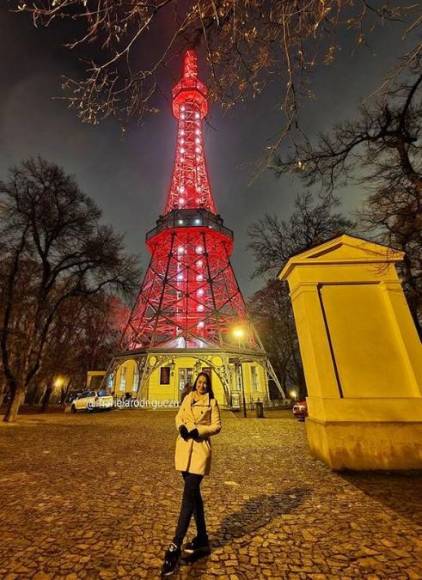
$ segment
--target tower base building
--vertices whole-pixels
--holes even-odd
[[[197,374],[201,371],[209,374],[215,396],[222,408],[240,409],[244,400],[247,406],[259,402],[268,403],[269,399],[268,381],[273,371],[264,352],[261,356],[254,352],[207,348],[203,350],[187,349],[156,349],[135,353],[122,353],[116,356],[107,372],[110,387],[116,397],[138,399],[143,405],[172,406],[174,402],[180,402],[186,383],[192,385]]]

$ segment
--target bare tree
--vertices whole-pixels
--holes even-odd
[[[282,384],[286,386],[291,385],[298,389],[298,397],[302,400],[306,395],[306,385],[300,355],[298,341],[294,323],[293,314],[290,303],[290,298],[287,286],[283,282],[276,280],[268,280],[262,289],[255,293],[249,301],[249,310],[267,353],[270,357],[276,373]]]
[[[31,12],[35,26],[47,25],[64,19],[71,20],[74,36],[68,39],[67,47],[78,51],[87,65],[82,79],[66,79],[64,85],[71,93],[69,100],[84,121],[95,123],[114,114],[124,123],[130,116],[139,119],[157,108],[155,97],[159,89],[160,74],[187,47],[201,47],[206,55],[212,96],[228,108],[247,97],[259,94],[267,82],[277,77],[281,83],[282,109],[285,116],[285,126],[280,138],[295,124],[299,97],[310,93],[307,81],[319,63],[328,64],[334,60],[339,46],[335,33],[339,27],[355,29],[357,44],[364,44],[371,29],[387,20],[405,20],[411,31],[420,14],[416,6],[392,0],[381,3],[368,0],[291,0],[267,2],[256,0],[48,0],[27,1],[17,0],[13,3],[17,11]],[[421,49],[418,44],[405,55],[405,60],[410,62]]]
[[[315,146],[307,141],[296,144],[293,152],[286,159],[278,158],[273,166],[277,172],[298,171],[308,185],[320,182],[326,190],[332,191],[336,184],[352,179],[367,189],[369,195],[359,215],[361,232],[369,234],[375,240],[406,252],[401,272],[411,311],[419,332],[422,337],[422,165],[421,146],[422,124],[422,87],[421,60],[417,59],[417,65],[411,67],[404,78],[400,79],[382,100],[378,100],[372,107],[362,107],[358,119],[338,125],[331,133],[321,136]]]
[[[251,238],[250,247],[254,253],[256,265],[255,276],[263,276],[267,278],[262,289],[255,293],[249,302],[249,308],[269,357],[284,384],[291,384],[298,388],[301,397],[307,393],[289,294],[285,283],[274,280],[275,275],[288,260],[292,256],[337,235],[353,229],[354,224],[335,209],[339,207],[339,201],[331,195],[325,196],[315,201],[309,192],[296,196],[295,209],[288,220],[280,220],[275,216],[268,216],[249,227],[249,233]]]
[[[111,296],[102,291],[92,296],[75,296],[62,304],[50,328],[44,355],[38,376],[38,383],[44,382],[47,386],[43,400],[43,411],[47,408],[49,401],[54,389],[54,383],[57,378],[66,376],[72,388],[83,388],[86,384],[87,371],[105,368],[112,356],[117,351],[122,328],[121,322],[116,319],[116,307],[117,297]],[[123,308],[128,318],[129,310]]]
[[[0,287],[2,305],[0,327],[0,344],[4,374],[12,397],[4,421],[14,421],[29,384],[34,381],[41,368],[50,330],[59,310],[71,299],[78,296],[92,296],[104,289],[112,288],[127,295],[133,292],[139,275],[135,258],[124,255],[122,237],[116,235],[111,228],[100,224],[101,213],[92,200],[80,191],[75,181],[56,165],[39,158],[26,161],[11,170],[9,180],[0,184],[0,195],[4,201],[0,235],[4,272]],[[21,285],[29,264],[31,269],[30,281],[26,287]],[[20,349],[15,349],[18,336]],[[22,299],[26,305],[22,309]]]
[[[277,216],[267,215],[262,219],[250,226],[248,232],[251,240],[249,245],[255,256],[257,266],[253,276],[267,275],[273,277],[280,270],[282,265],[292,256],[345,231],[353,229],[354,223],[335,210],[339,205],[339,200],[331,195],[321,196],[316,203],[310,191],[296,196],[294,211],[288,221],[279,220]]]

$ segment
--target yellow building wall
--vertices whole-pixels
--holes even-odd
[[[192,381],[194,381],[197,374],[194,370],[197,359],[193,357],[174,357],[174,367],[171,371],[169,384],[160,384],[160,367],[153,369],[140,394],[134,387],[134,383],[136,364],[135,360],[127,360],[118,367],[114,375],[113,390],[114,395],[118,397],[125,397],[125,393],[131,393],[132,397],[137,397],[151,401],[179,401],[181,393],[179,386],[179,369],[192,369]],[[268,382],[266,370],[259,363],[242,363],[243,380],[246,402],[264,401],[268,395]],[[227,405],[226,397],[222,383],[215,369],[208,363],[202,361],[202,369],[211,368],[212,387],[215,397],[221,406]],[[234,366],[231,364],[232,372],[231,391],[236,391],[237,387]],[[257,389],[253,387],[252,367],[256,367]],[[162,364],[162,366],[170,366],[170,359]],[[147,363],[149,369],[151,356]]]
[[[422,467],[422,347],[394,264],[403,259],[403,253],[357,238],[344,235],[296,256],[290,260],[280,274],[280,278],[288,281],[308,392],[308,418],[306,422],[308,441],[312,452],[335,469],[412,469]]]
[[[180,400],[181,390],[179,387],[179,369],[194,369],[197,359],[192,357],[176,357],[174,369],[171,373],[169,385],[160,384],[160,368],[155,369],[152,373],[145,388],[145,399],[158,401],[171,400]],[[212,369],[211,374],[213,392],[218,402],[222,405],[226,404],[225,399],[223,386],[216,372]],[[204,362],[202,368],[211,368]],[[197,373],[193,372],[192,380],[195,380]],[[162,366],[169,366],[165,362]]]
[[[134,384],[134,378],[136,366],[135,360],[127,360],[121,365],[116,370],[114,378],[113,391],[116,396],[123,396],[127,393],[131,393],[133,397],[136,395],[136,391],[133,390]]]
[[[343,397],[411,397],[417,395],[417,385],[403,354],[399,337],[395,331],[394,322],[388,315],[384,294],[379,284],[323,284],[320,289],[321,301],[324,310],[338,372]],[[358,369],[359,380],[357,380],[355,369]]]

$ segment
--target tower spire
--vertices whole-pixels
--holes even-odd
[[[197,56],[194,50],[188,50],[184,55],[183,72],[182,77],[172,91],[173,105],[173,113],[178,121],[178,126],[176,146],[176,154],[170,188],[164,213],[180,209],[205,209],[215,214],[216,210],[210,187],[204,152],[203,121],[208,112],[207,87],[198,78]]]

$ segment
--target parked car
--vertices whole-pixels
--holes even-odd
[[[308,414],[307,408],[307,404],[306,400],[302,400],[295,403],[292,409],[293,415],[300,421],[304,421]]]
[[[65,405],[69,405],[82,393],[81,392],[73,391],[69,393],[68,393],[65,399]]]
[[[113,396],[104,394],[103,392],[89,391],[84,391],[76,396],[71,403],[71,412],[75,413],[79,411],[85,411],[92,412],[96,410],[113,410],[114,402]]]

